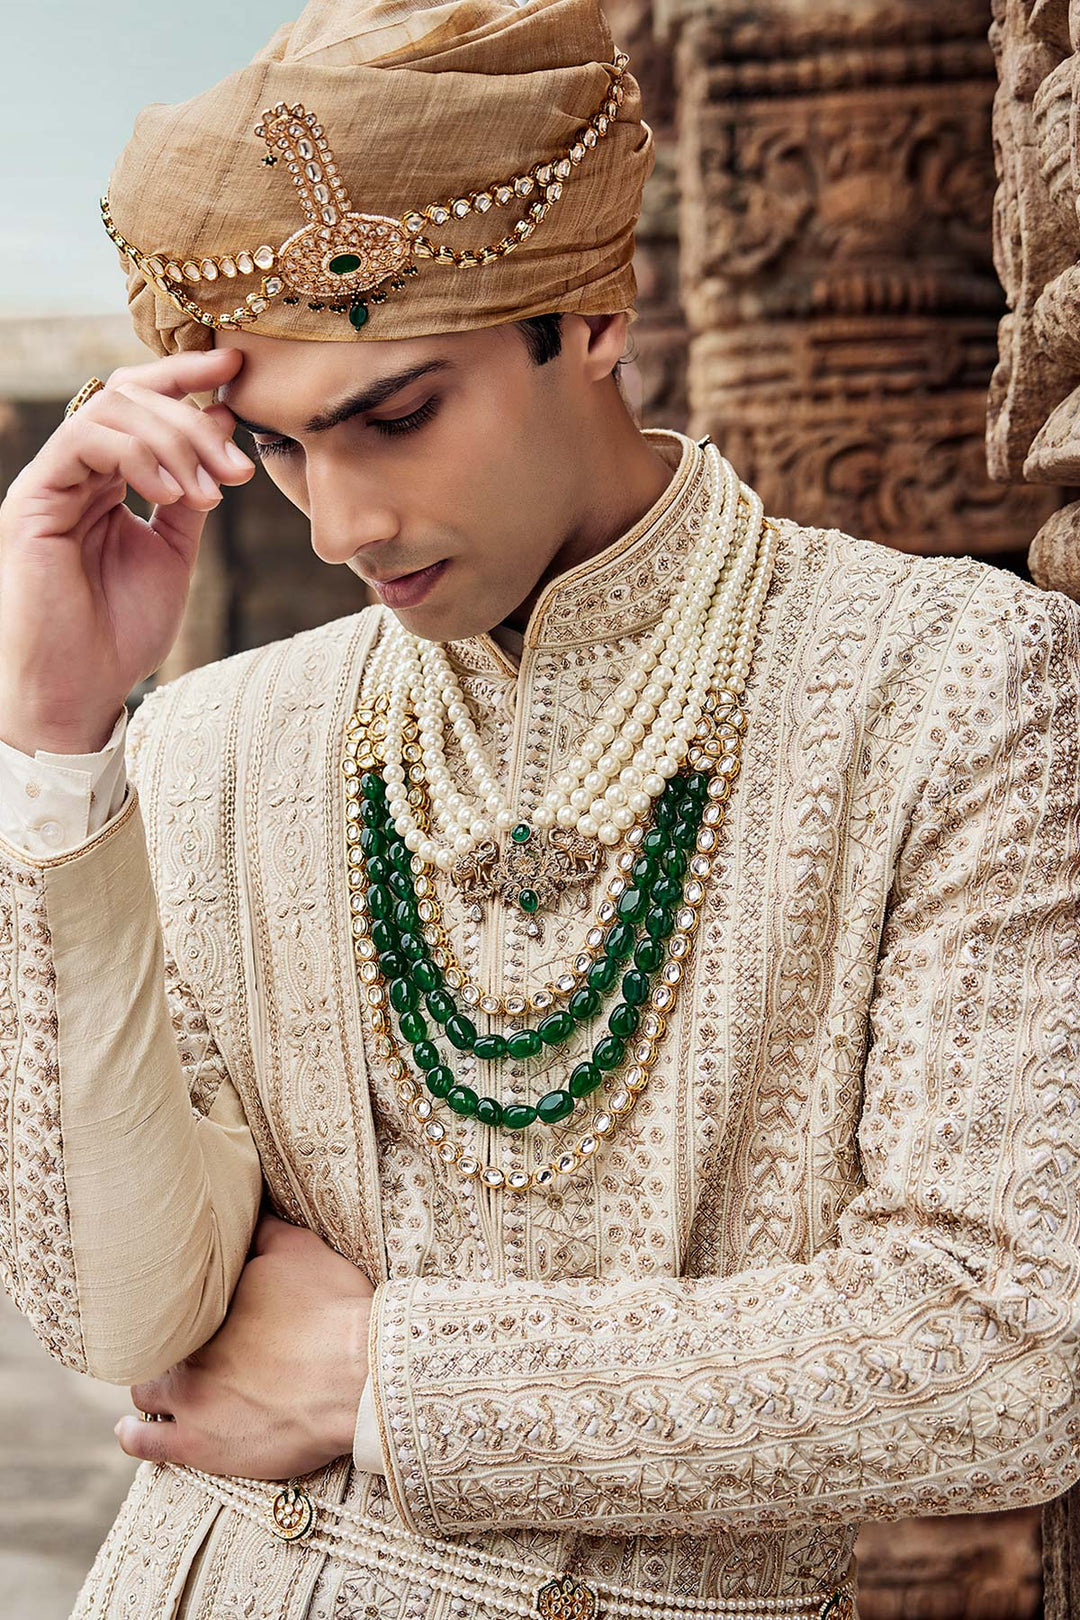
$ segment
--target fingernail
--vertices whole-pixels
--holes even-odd
[[[227,441],[224,447],[225,455],[230,462],[239,469],[247,470],[253,466],[253,462],[231,441]]]
[[[121,1426],[123,1421],[121,1418],[116,1424],[113,1431],[115,1436],[119,1437]]]
[[[158,472],[161,483],[167,492],[175,497],[181,496],[183,492],[181,484],[159,463]]]
[[[221,492],[216,482],[204,467],[200,466],[197,471],[196,482],[204,493],[209,497],[220,499]]]

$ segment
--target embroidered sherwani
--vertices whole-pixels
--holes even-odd
[[[144,1464],[79,1598],[78,1616],[443,1619],[528,1613],[543,1573],[569,1572],[596,1592],[601,1613],[694,1612],[695,1600],[818,1601],[846,1579],[860,1519],[1007,1507],[1053,1497],[1080,1476],[1079,916],[1080,614],[1065,600],[969,560],[923,560],[784,521],[747,696],[746,746],[687,978],[648,1090],[618,1135],[549,1193],[496,1191],[442,1163],[399,1100],[368,1025],[351,951],[339,757],[364,670],[385,624],[378,608],[191,674],[146,701],[128,739],[137,793],[94,839],[53,860],[4,847],[0,909],[0,1244],[7,1285],[53,1357],[118,1383],[153,1376],[204,1342],[223,1318],[265,1187],[278,1213],[320,1234],[377,1282],[370,1351],[385,1476],[342,1459],[306,1483],[320,1501],[341,1503],[383,1557],[337,1558],[307,1540],[290,1544],[185,1473]],[[687,441],[655,435],[675,474],[658,505],[610,549],[546,587],[527,626],[520,662],[485,635],[448,649],[512,802],[526,815],[594,719],[669,600],[705,511],[706,489]],[[462,966],[497,994],[548,980],[578,953],[596,893],[567,892],[533,938],[526,915],[496,904],[481,922],[446,892],[445,919]],[[580,1134],[581,1118],[510,1137],[445,1112],[453,1137],[507,1168],[538,1163]],[[508,1058],[484,1083],[502,1101],[535,1096],[536,1080]],[[571,1041],[544,1082],[555,1086],[582,1054]]]

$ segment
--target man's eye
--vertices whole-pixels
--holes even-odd
[[[437,402],[434,396],[408,415],[398,418],[380,419],[370,418],[370,426],[383,435],[389,436],[416,431],[436,414]]]
[[[295,442],[287,439],[280,439],[265,441],[260,441],[252,437],[251,445],[258,459],[262,460],[274,455],[286,455],[292,453],[296,447]]]

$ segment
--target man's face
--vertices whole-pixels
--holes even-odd
[[[311,520],[313,549],[325,562],[343,563],[367,582],[410,631],[439,642],[489,631],[526,599],[564,542],[572,538],[585,492],[582,449],[595,377],[588,356],[588,327],[578,316],[564,319],[564,353],[537,367],[519,330],[511,326],[399,342],[287,341],[244,332],[216,334],[217,346],[241,349],[245,364],[218,395],[248,429],[273,481]]]

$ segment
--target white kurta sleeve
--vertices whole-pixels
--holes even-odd
[[[240,1101],[203,1015],[173,962],[166,961],[137,794],[120,792],[120,772],[108,792],[124,806],[97,833],[58,853],[33,853],[15,843],[8,825],[0,841],[0,1271],[6,1288],[55,1359],[109,1381],[128,1384],[155,1376],[206,1342],[222,1321],[257,1219],[262,1183],[258,1158]]]
[[[121,809],[128,789],[124,752],[127,713],[123,710],[103,750],[85,755],[59,755],[40,750],[30,757],[0,740],[0,836],[12,846],[35,856],[48,857],[66,853],[100,830]]]

